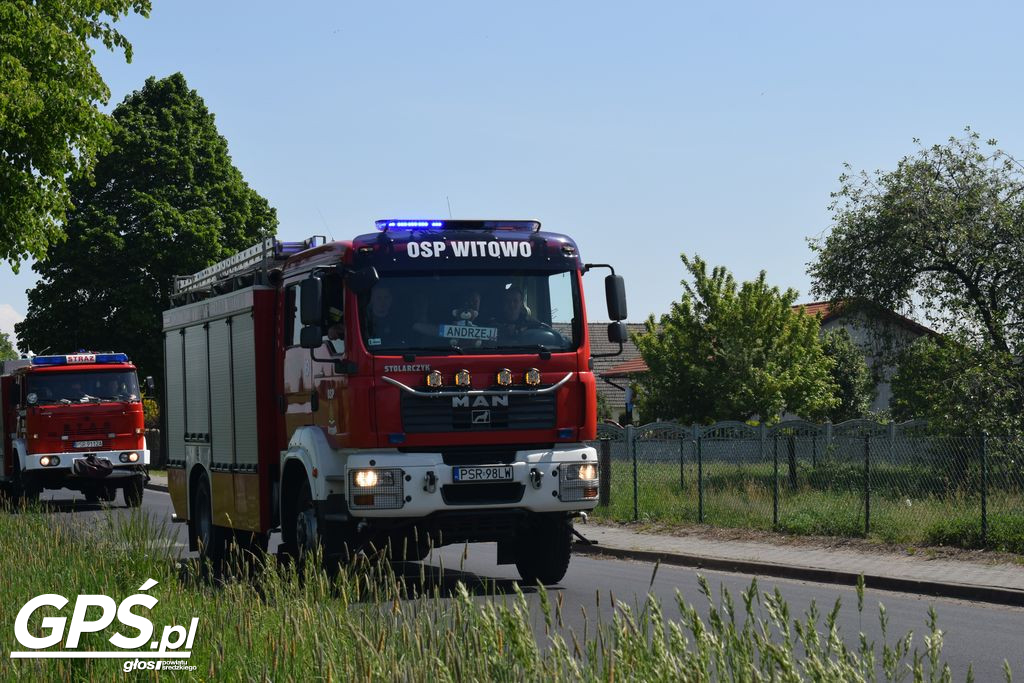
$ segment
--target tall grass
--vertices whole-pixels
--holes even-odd
[[[176,680],[334,680],[543,681],[880,680],[947,681],[951,676],[941,657],[942,635],[933,614],[919,650],[910,633],[876,644],[862,636],[845,641],[836,623],[840,603],[823,615],[814,604],[805,614],[794,615],[778,592],[762,592],[754,581],[739,597],[739,605],[724,589],[716,596],[705,580],[701,584],[707,612],[676,597],[682,619],[669,621],[653,596],[633,606],[617,602],[610,619],[591,619],[580,634],[563,626],[561,600],[541,589],[535,606],[515,584],[508,595],[490,599],[477,596],[461,581],[450,591],[428,581],[426,567],[414,578],[397,576],[386,562],[368,560],[331,575],[236,556],[231,573],[211,581],[194,564],[177,562],[168,533],[137,514],[128,519],[111,515],[96,528],[82,530],[32,510],[17,514],[0,513],[0,535],[6,550],[0,554],[0,574],[5,580],[0,618],[4,647],[11,647],[14,620],[21,605],[36,595],[55,591],[73,600],[78,593],[103,593],[118,601],[134,593],[148,577],[160,582],[149,591],[160,601],[150,614],[158,628],[200,617],[191,661],[197,671],[173,674]],[[1,680],[101,680],[136,677],[111,660],[13,660],[4,651],[0,659]],[[108,631],[84,636],[79,649],[110,650]],[[41,635],[39,612],[29,626]],[[543,616],[540,634],[532,627],[536,616]],[[883,608],[879,615],[884,634],[887,619]],[[863,615],[863,586],[858,606]]]

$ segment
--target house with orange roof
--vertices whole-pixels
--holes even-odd
[[[894,354],[923,335],[937,335],[935,331],[907,317],[893,311],[864,304],[819,301],[796,305],[793,309],[802,310],[807,315],[820,317],[822,333],[835,329],[845,329],[853,341],[863,352],[867,363],[876,378],[876,393],[871,407],[873,411],[887,410],[891,399],[891,379],[896,369],[891,360]],[[618,391],[616,406],[625,404],[625,389],[631,381],[649,371],[635,346],[630,342],[630,350],[615,360],[609,367],[595,370],[605,386],[609,386]],[[621,409],[616,408],[612,413],[617,417]],[[609,398],[614,394],[604,389]],[[635,326],[642,332],[643,324]]]

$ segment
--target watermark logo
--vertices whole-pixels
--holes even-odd
[[[41,621],[42,635],[33,635],[29,628],[29,622],[37,610],[48,606],[62,612],[70,601],[59,594],[43,594],[29,600],[18,613],[14,627],[16,640],[26,650],[10,652],[11,659],[124,659],[123,668],[126,673],[135,670],[195,670],[188,663],[199,618],[192,618],[188,628],[182,625],[165,625],[159,639],[153,639],[156,629],[151,619],[132,610],[136,608],[154,609],[159,600],[146,592],[159,582],[148,578],[137,593],[117,603],[110,596],[86,594],[77,595],[69,621],[67,616],[44,616]],[[107,639],[114,650],[78,650],[81,634],[101,632],[114,624],[115,619],[124,627],[137,631],[137,635],[125,634],[122,627]],[[60,649],[46,649],[62,645]]]

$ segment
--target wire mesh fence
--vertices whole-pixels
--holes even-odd
[[[999,549],[1024,553],[1024,444],[1020,440],[979,435],[937,435],[919,421],[896,425],[857,420],[837,425],[792,421],[769,427],[727,421],[705,426],[660,422],[638,427],[600,426],[597,443],[605,466],[601,503],[595,514],[613,519],[765,529],[801,534],[875,538],[889,542]]]

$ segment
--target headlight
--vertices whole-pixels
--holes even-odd
[[[561,463],[559,467],[559,501],[568,502],[592,500],[598,498],[599,492],[598,488],[599,472],[595,463]]]
[[[427,374],[426,379],[426,386],[430,388],[438,388],[442,386],[443,379],[441,373],[437,369]]]
[[[405,502],[404,489],[404,472],[399,468],[363,468],[349,471],[349,507],[355,509],[395,509],[403,507]]]
[[[375,470],[357,470],[354,475],[354,481],[357,487],[364,488],[376,486],[378,482],[378,476]]]
[[[46,456],[44,456],[40,458],[39,462],[41,466],[45,467],[49,466],[51,461],[50,457]]]
[[[458,371],[455,375],[455,385],[459,387],[463,387],[468,388],[471,383],[471,378],[470,374],[468,370],[463,369]]]
[[[501,386],[508,386],[512,384],[512,371],[506,368],[501,370],[497,373],[496,378],[497,384]]]
[[[135,452],[124,452],[119,455],[120,462],[125,463],[136,463],[139,459],[139,454]]]
[[[541,380],[541,375],[539,370],[535,368],[531,368],[525,372],[524,379],[525,383],[530,386],[536,386],[540,384]]]

